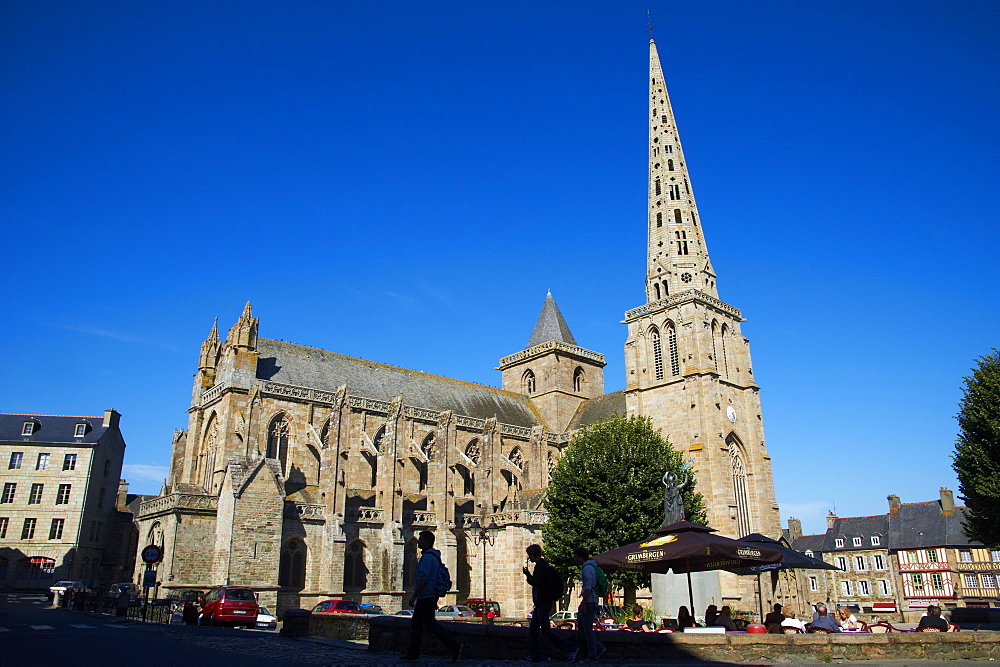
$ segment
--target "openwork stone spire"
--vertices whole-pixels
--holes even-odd
[[[650,40],[648,229],[648,254],[646,287],[647,303],[661,300],[691,289],[696,289],[718,299],[715,280],[701,228],[701,224],[682,147],[655,42]]]

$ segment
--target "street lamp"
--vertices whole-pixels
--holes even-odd
[[[482,524],[485,523],[486,515],[484,511],[482,521],[478,520],[474,521],[471,527],[475,544],[483,546],[483,599],[484,601],[482,621],[485,625],[488,621],[488,614],[490,610],[486,588],[486,545],[493,546],[495,543],[496,536],[500,529],[491,519],[489,525],[484,528]]]

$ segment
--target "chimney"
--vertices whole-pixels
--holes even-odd
[[[890,514],[894,514],[899,512],[900,506],[900,497],[895,494],[890,494],[887,498],[889,505],[889,510]]]
[[[128,511],[127,503],[128,489],[129,485],[125,479],[120,479],[117,496],[117,510],[122,511]]]
[[[952,491],[945,487],[940,487],[940,499],[942,514],[946,516],[950,516],[954,514],[954,499]]]
[[[827,520],[827,524],[828,530],[833,530],[835,526],[838,517],[835,515],[833,511],[829,511],[829,512],[826,518]]]
[[[801,521],[798,519],[789,517],[788,522],[788,534],[790,542],[802,536],[802,532]]]
[[[102,425],[104,427],[117,427],[121,415],[113,409],[105,409]]]

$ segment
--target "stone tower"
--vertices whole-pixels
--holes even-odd
[[[604,393],[603,368],[606,364],[602,354],[579,347],[549,291],[525,349],[500,360],[498,370],[502,371],[502,385],[504,390],[527,395],[549,429],[556,432],[565,432],[583,401],[600,396]]]
[[[648,249],[644,305],[625,313],[628,335],[625,350],[627,379],[626,400],[629,413],[649,416],[660,432],[694,464],[699,490],[705,497],[710,525],[725,535],[738,537],[754,532],[780,536],[779,510],[775,502],[770,458],[766,451],[758,387],[753,377],[748,340],[741,333],[742,316],[738,309],[720,300],[687,165],[654,41],[650,41],[649,121]]]

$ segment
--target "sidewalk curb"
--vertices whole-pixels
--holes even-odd
[[[302,637],[282,637],[291,640],[344,649],[353,650],[362,650],[367,652],[369,648],[367,643],[362,643],[336,639],[320,637],[310,635]]]

